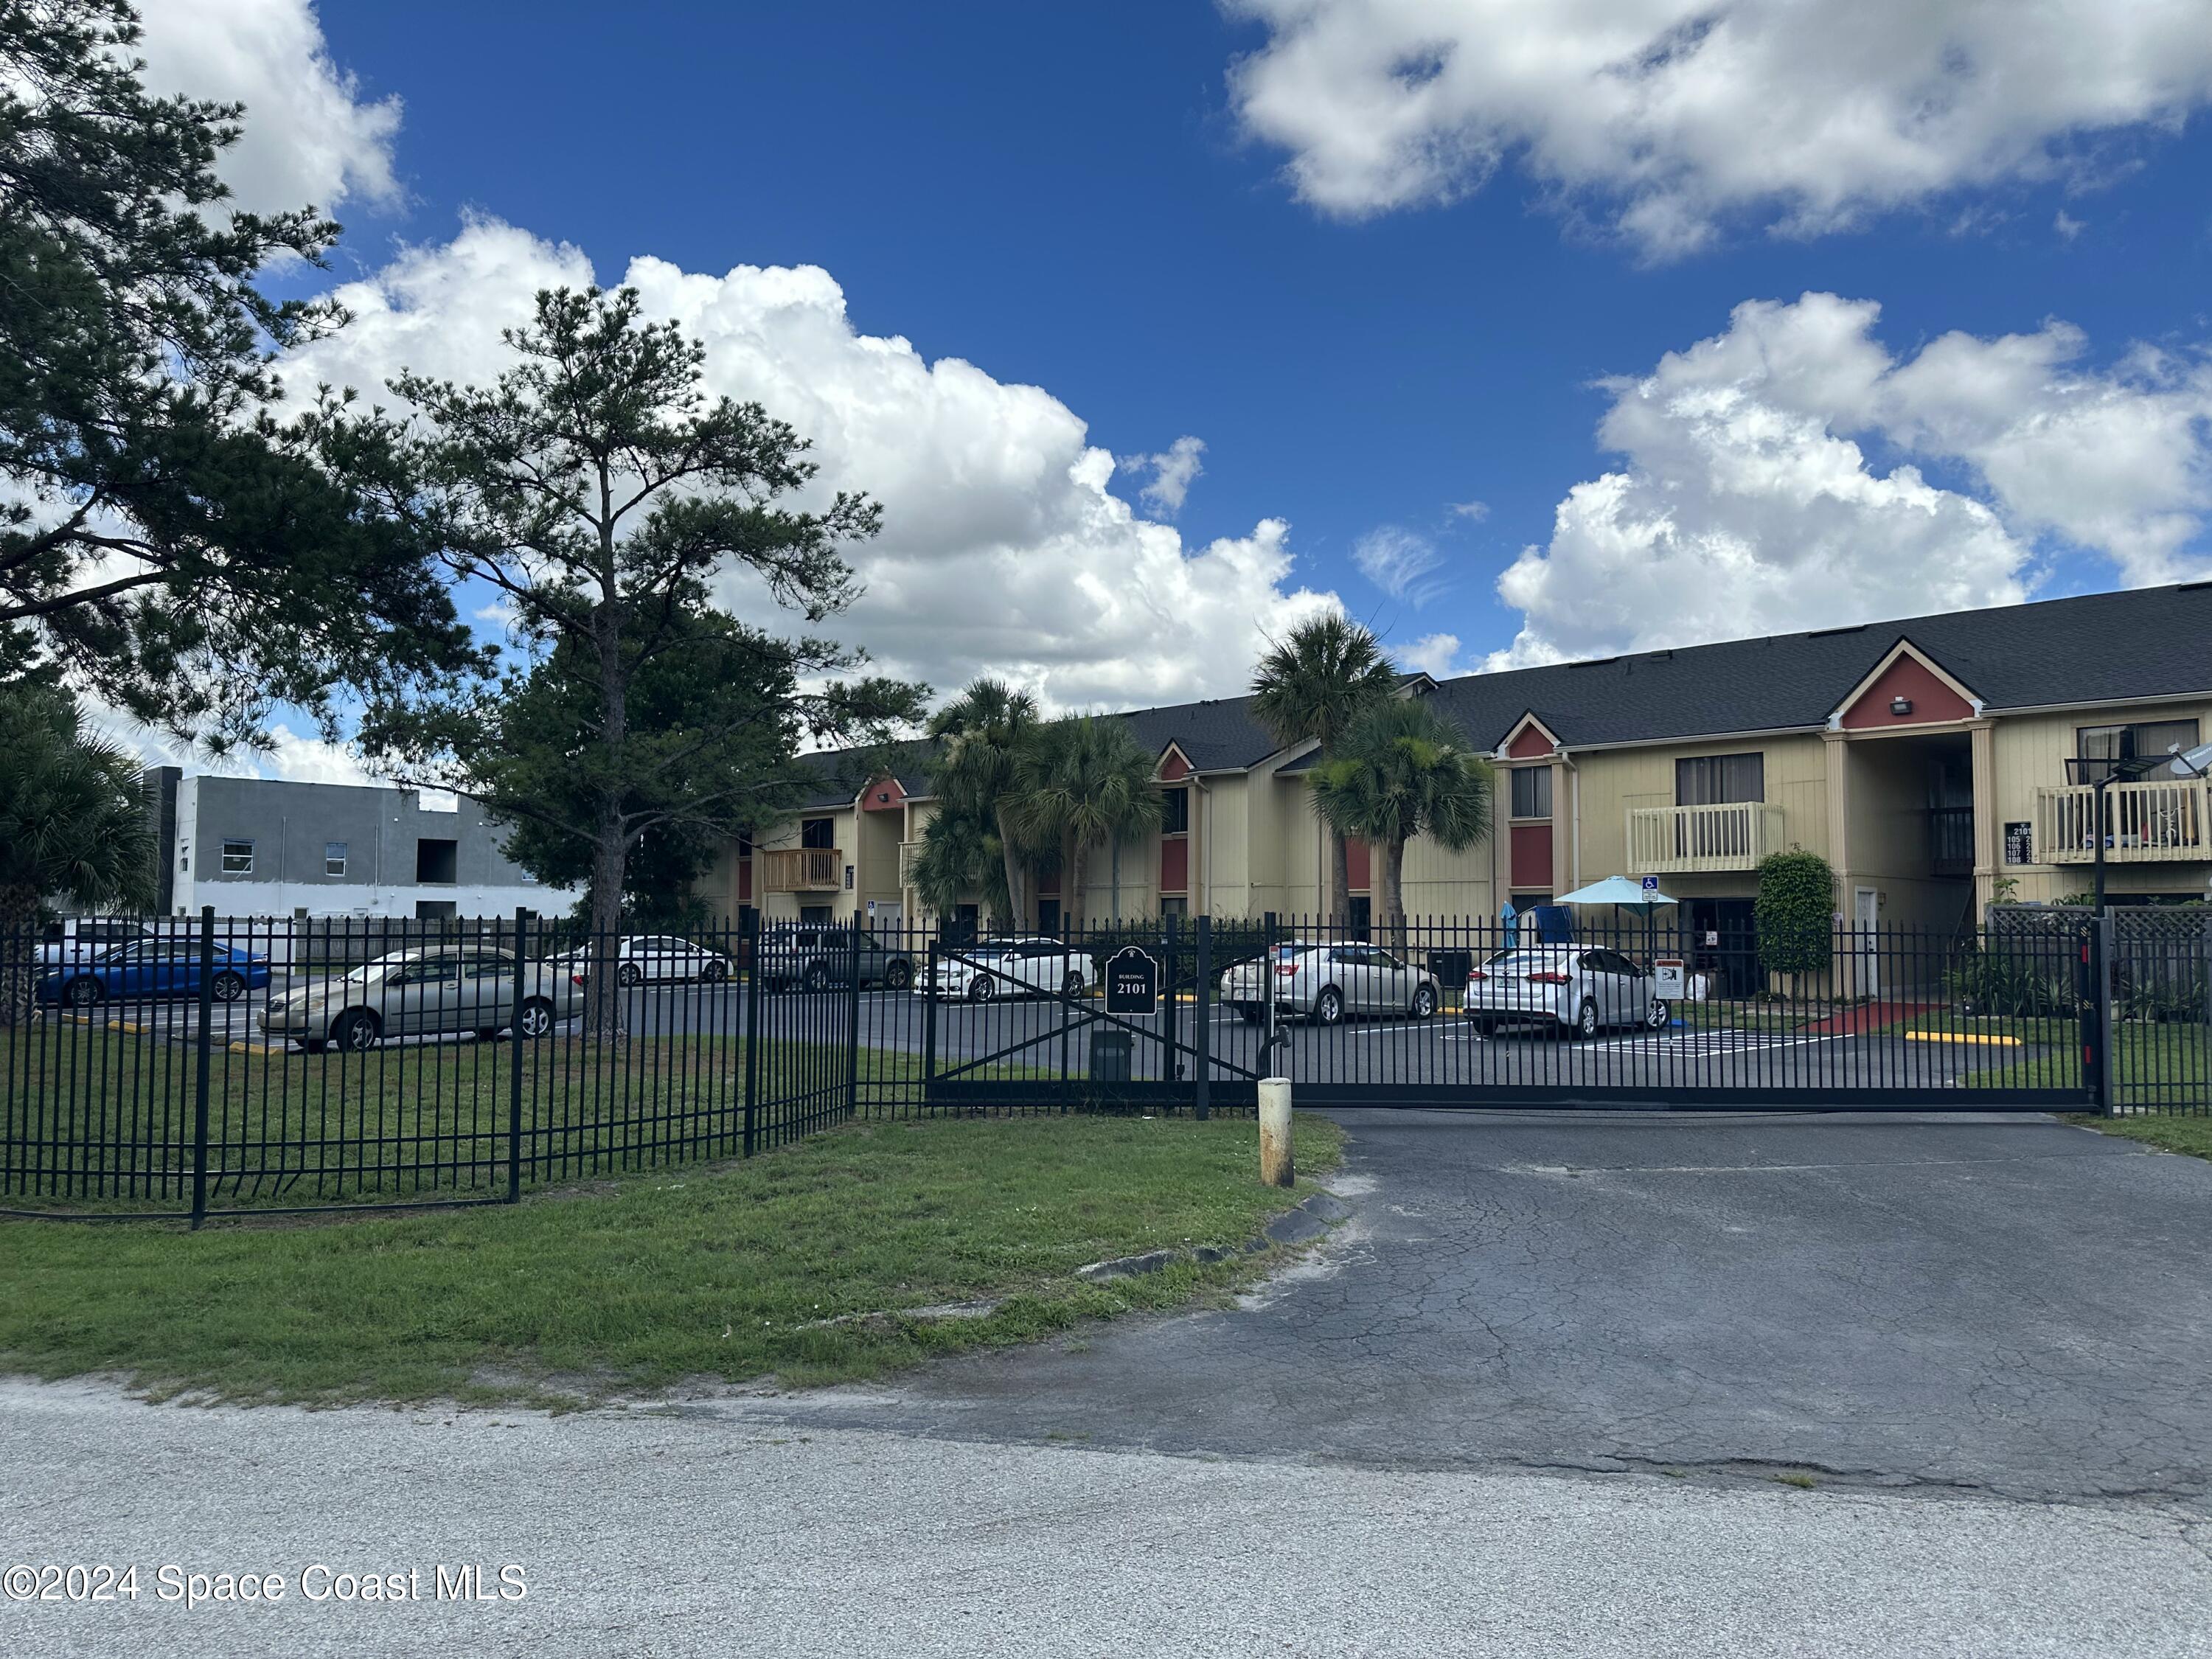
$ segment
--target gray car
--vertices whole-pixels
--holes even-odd
[[[368,1049],[386,1037],[468,1032],[489,1040],[516,1024],[517,964],[512,952],[486,947],[458,945],[420,947],[396,952],[339,976],[315,981],[270,1000],[259,1012],[259,1024],[270,1041],[296,1042],[311,1054],[330,1047],[355,1051]],[[558,1022],[580,1014],[585,996],[572,975],[550,963],[538,963],[521,965],[520,1035],[526,1038],[544,1037]]]
[[[803,988],[815,992],[852,981],[854,968],[854,933],[849,927],[801,927],[765,932],[758,941],[755,964],[765,988]],[[864,929],[859,933],[859,980],[863,986],[879,985],[902,991],[913,984],[916,974],[911,955],[884,942]]]
[[[1429,1018],[1440,1006],[1440,988],[1432,975],[1383,949],[1366,943],[1297,941],[1276,945],[1261,958],[1233,968],[1222,976],[1220,995],[1249,1024],[1264,1022],[1267,1003],[1272,1000],[1279,1013],[1305,1018],[1322,1024],[1334,1024],[1349,1015]]]

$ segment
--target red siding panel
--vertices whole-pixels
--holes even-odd
[[[1510,829],[1510,884],[1516,887],[1551,889],[1553,882],[1553,830],[1549,823],[1513,825]]]
[[[1528,726],[1515,737],[1508,745],[1508,756],[1516,759],[1535,758],[1551,754],[1554,746],[1551,739],[1534,726]]]
[[[740,904],[749,904],[752,898],[752,860],[749,858],[740,859],[738,867],[738,897]]]
[[[1180,752],[1171,752],[1164,760],[1159,769],[1159,775],[1164,781],[1173,781],[1188,776],[1191,769]]]
[[[1973,708],[1917,659],[1909,654],[1899,658],[1843,714],[1841,723],[1845,729],[1858,730],[1973,718]],[[1900,696],[1911,701],[1911,713],[1900,716],[1891,712],[1891,702]]]
[[[1188,842],[1186,837],[1163,840],[1160,848],[1160,890],[1164,894],[1182,894],[1188,891]]]
[[[1348,838],[1346,843],[1347,884],[1350,891],[1355,893],[1369,890],[1371,878],[1370,850],[1368,845],[1357,838]]]

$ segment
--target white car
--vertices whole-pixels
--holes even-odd
[[[1529,1025],[1591,1038],[1607,1028],[1639,1027],[1654,1031],[1666,1028],[1672,1015],[1667,1005],[1655,994],[1651,972],[1616,951],[1573,945],[1541,945],[1499,952],[1471,970],[1462,1009],[1474,1029],[1486,1035],[1506,1025]]]
[[[1222,978],[1221,1000],[1234,1006],[1246,1023],[1263,1023],[1271,998],[1279,1012],[1307,1018],[1321,1024],[1335,1024],[1351,1013],[1426,1019],[1437,1013],[1441,993],[1436,979],[1380,947],[1359,942],[1328,943],[1297,941],[1276,945],[1266,956],[1229,970]]]
[[[617,942],[611,954],[617,981],[626,988],[649,981],[720,983],[730,976],[731,966],[728,957],[675,936],[625,936]],[[596,953],[594,948],[585,945],[553,957],[551,962],[579,976],[588,973]]]
[[[988,939],[966,945],[940,947],[933,971],[926,974],[922,989],[932,996],[963,996],[972,1001],[989,1001],[1004,995],[1080,994],[1092,981],[1092,969],[1089,954],[1050,939]]]

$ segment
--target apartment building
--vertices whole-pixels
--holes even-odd
[[[1690,927],[1747,932],[1758,862],[1794,845],[1821,854],[1838,872],[1838,913],[1850,924],[1950,928],[1998,899],[2053,900],[2088,888],[2096,839],[2088,787],[2069,778],[2069,758],[2155,757],[2203,743],[2212,728],[2212,583],[2188,583],[1446,679],[1408,677],[1399,694],[1429,697],[1499,769],[1489,842],[1458,855],[1417,841],[1408,848],[1403,888],[1410,915],[1489,916],[1613,874],[1658,877]],[[1249,717],[1248,699],[1224,699],[1126,713],[1138,739],[1158,757],[1168,818],[1158,836],[1091,853],[1081,913],[1090,921],[1181,911],[1229,915],[1313,913],[1326,845],[1305,783],[1314,745],[1278,746]],[[865,915],[882,924],[930,921],[908,879],[909,860],[933,810],[919,746],[882,776],[856,777],[850,757],[821,756],[823,787],[775,841],[731,848],[705,888],[720,906],[757,905],[770,919]],[[2161,765],[2140,781],[2113,785],[2106,830],[2108,892],[2116,902],[2212,897],[2212,805],[2204,781],[2172,778]],[[1048,877],[1024,925],[1049,931],[1073,908]],[[1358,847],[1351,854],[1355,910],[1365,908],[1370,860]]]
[[[206,775],[187,776],[168,766],[145,774],[146,798],[156,823],[159,906],[163,914],[188,915],[210,903],[225,918],[393,917],[425,920],[511,916],[519,907],[542,915],[565,911],[576,899],[574,890],[545,887],[502,854],[506,829],[488,820],[478,805],[435,792]]]

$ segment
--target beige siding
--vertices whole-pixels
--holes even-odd
[[[1675,762],[1686,758],[1753,752],[1764,756],[1765,799],[1781,810],[1780,842],[1829,856],[1824,744],[1817,733],[1789,735],[1588,752],[1575,757],[1581,775],[1581,881],[1587,884],[1613,874],[1631,874],[1627,816],[1633,810],[1676,806]],[[1662,878],[1669,892],[1679,880],[1686,892],[1749,893],[1753,884],[1747,871]],[[1563,889],[1574,875],[1569,869],[1559,875]]]

